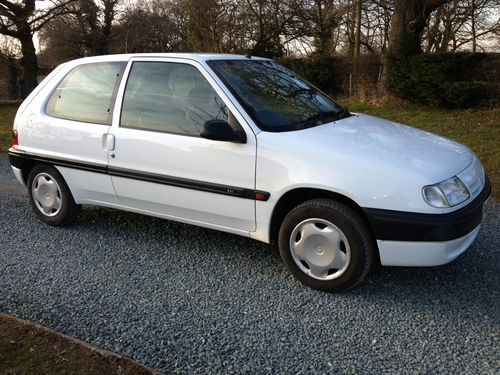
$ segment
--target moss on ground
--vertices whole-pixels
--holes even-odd
[[[54,332],[21,320],[0,313],[0,374],[19,375],[37,374],[52,375],[88,375],[99,374],[148,375],[154,373],[143,366],[124,357],[100,350],[94,350],[89,346],[65,336],[60,335]]]

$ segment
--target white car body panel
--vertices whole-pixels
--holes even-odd
[[[110,159],[109,166],[134,171],[148,172],[153,174],[249,188],[253,190],[255,167],[255,141],[243,145],[226,142],[215,142],[201,138],[131,129],[117,128],[112,131],[116,138],[115,157]],[[111,176],[117,194],[124,205],[152,212],[167,214],[192,220],[226,226],[242,230],[252,231],[255,227],[254,201],[225,195],[121,177]],[[228,159],[228,153],[235,156]]]
[[[49,117],[41,111],[37,114],[31,113],[22,131],[22,142],[31,146],[24,147],[23,151],[35,155],[42,155],[49,158],[64,159],[104,168],[107,164],[107,153],[103,145],[103,138],[106,134],[109,126],[78,122]],[[89,201],[107,201],[118,202],[111,184],[111,179],[108,175],[60,167],[57,167],[73,191],[75,202],[82,203]],[[37,126],[32,126],[36,118]]]
[[[101,205],[108,204],[119,204],[121,203],[112,185],[110,176],[100,173],[98,173],[60,166],[56,166],[56,168],[61,174],[70,188],[74,199],[77,204]]]

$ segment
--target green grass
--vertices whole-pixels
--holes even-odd
[[[19,320],[4,314],[0,313],[0,374],[24,375],[33,374],[56,375],[91,375],[95,374],[124,375],[151,375],[151,371],[141,365],[126,358],[108,353],[98,352],[80,342],[68,338],[57,333],[24,321]]]
[[[14,119],[18,106],[19,105],[0,105],[0,155],[5,155],[7,151],[11,144],[12,138],[12,128]]]
[[[395,121],[433,132],[459,141],[470,147],[479,157],[493,185],[493,195],[496,200],[500,199],[500,108],[469,110],[448,110],[424,107],[408,104],[400,104],[375,106],[365,103],[351,103],[349,107],[351,111],[365,113]],[[7,150],[11,143],[11,131],[17,105],[0,105],[0,154],[6,154]]]

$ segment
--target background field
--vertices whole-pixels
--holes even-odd
[[[350,103],[348,108],[352,111],[365,113],[399,122],[436,133],[459,141],[470,147],[479,157],[493,185],[493,197],[498,200],[500,196],[500,108],[465,110],[449,110],[424,107],[411,104],[400,104],[375,106],[365,103]],[[0,105],[0,155],[5,155],[11,142],[12,125],[17,107],[16,105]]]

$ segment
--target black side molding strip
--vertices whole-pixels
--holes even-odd
[[[484,186],[480,194],[468,205],[456,211],[445,214],[428,214],[397,211],[368,208],[363,209],[367,216],[377,240],[405,241],[447,241],[459,238],[469,233],[481,223],[483,211],[483,205],[491,194],[491,184],[486,176]]]
[[[237,197],[242,198],[267,201],[270,195],[268,192],[224,185],[213,183],[170,176],[135,171],[131,170],[112,167],[108,167],[108,174],[112,176],[122,177],[162,184],[196,190]]]
[[[247,199],[266,201],[270,198],[270,193],[263,191],[231,186],[213,183],[170,176],[111,167],[104,165],[89,164],[70,160],[47,157],[9,150],[9,162],[16,168],[23,169],[27,162],[42,162],[65,167],[95,172],[118,177],[122,177],[184,188],[224,195]]]
[[[76,161],[72,161],[56,158],[52,158],[12,151],[10,150],[8,151],[10,164],[17,168],[22,169],[26,163],[31,161],[47,163],[55,165],[89,171],[100,173],[106,173],[107,167],[104,165],[85,163]]]

